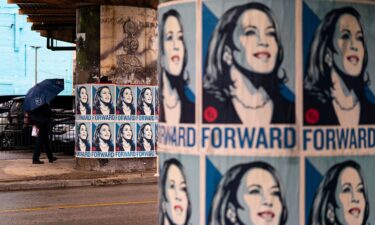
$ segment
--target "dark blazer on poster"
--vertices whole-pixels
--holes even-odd
[[[184,88],[184,95],[180,96],[181,106],[181,110],[180,123],[195,123],[195,110],[194,95],[190,89],[186,86]],[[160,102],[160,106],[159,121],[161,122],[165,122],[166,120],[164,111],[164,107],[162,102]]]
[[[98,145],[94,143],[93,143],[92,147],[92,151],[101,151],[100,147]],[[114,151],[114,146],[113,145],[109,145],[109,150],[107,151],[112,152]]]
[[[228,123],[241,124],[242,122],[239,117],[236,111],[232,102],[232,98],[228,97],[224,99],[220,99],[204,90],[203,97],[203,119],[204,123]],[[272,99],[274,106],[271,122],[271,124],[295,124],[295,109],[294,96],[290,90],[283,84],[279,91],[276,95],[272,96]],[[205,114],[205,110],[209,107],[213,107],[216,111],[216,119],[213,121],[207,121]]]
[[[339,121],[334,108],[332,100],[327,100],[325,103],[319,100],[308,92],[304,90],[304,125],[340,125]],[[375,98],[372,92],[367,88],[366,88],[364,96],[360,103],[360,113],[359,124],[362,125],[371,124],[375,124]],[[312,109],[316,115],[315,120],[312,122],[307,119],[309,117],[309,113]]]

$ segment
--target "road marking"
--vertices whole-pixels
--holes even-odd
[[[28,208],[12,209],[8,209],[0,210],[0,213],[19,212],[41,211],[45,210],[64,209],[78,208],[93,207],[99,207],[112,206],[129,205],[133,205],[150,204],[154,204],[158,202],[156,201],[141,201],[137,202],[121,202],[103,203],[87,204],[67,205],[44,206],[42,207]]]

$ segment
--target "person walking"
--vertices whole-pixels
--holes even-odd
[[[46,153],[49,160],[49,163],[52,163],[57,160],[57,158],[53,156],[53,154],[49,146],[50,123],[53,115],[53,113],[48,103],[43,105],[31,111],[30,112],[31,122],[35,125],[36,125],[39,130],[35,148],[34,150],[32,162],[34,164],[43,164],[44,162],[39,159],[41,153],[41,149],[44,145],[45,153]]]

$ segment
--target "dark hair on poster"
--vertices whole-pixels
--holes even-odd
[[[161,225],[172,224],[170,225],[179,224],[188,225],[191,216],[192,208],[187,185],[186,174],[183,166],[176,158],[171,158],[164,162],[160,173],[159,194],[159,224]],[[177,214],[172,212],[177,204],[180,209],[181,213]],[[177,203],[174,196],[174,194],[179,196]],[[175,184],[171,186],[171,182]],[[171,177],[173,180],[172,182]]]
[[[354,7],[344,7],[334,9],[327,13],[315,32],[314,38],[311,44],[307,62],[307,66],[306,75],[304,81],[304,125],[344,125],[375,124],[375,117],[371,116],[375,113],[375,107],[373,97],[374,95],[369,87],[370,81],[370,77],[367,71],[368,59],[368,52],[360,14]],[[352,116],[347,118],[340,115],[351,113]]]
[[[181,123],[194,123],[195,119],[195,98],[194,94],[189,87],[190,75],[186,69],[188,54],[184,36],[184,31],[180,14],[173,8],[162,14],[162,18],[159,35],[160,63],[160,105],[160,117],[159,119],[161,122],[174,121]]]
[[[100,151],[105,152],[110,151],[114,151],[114,146],[112,140],[112,133],[113,133],[109,124],[107,123],[101,123],[96,126],[93,137],[92,150],[93,151]]]
[[[89,129],[87,127],[85,123],[79,123],[76,127],[76,147],[76,151],[81,151],[85,152],[86,151],[90,151],[89,133]]]
[[[153,140],[153,134],[152,125],[149,123],[145,123],[141,125],[138,132],[137,143],[137,151],[154,151],[155,149],[155,148]]]
[[[121,115],[135,115],[134,96],[133,91],[131,87],[122,87],[119,92],[118,96],[117,97],[116,114]]]
[[[108,85],[107,87],[105,84],[105,86],[101,86],[98,88],[97,89],[95,93],[93,107],[93,114],[102,115],[107,115],[114,114],[114,109],[112,95],[111,90]],[[96,88],[95,85],[94,88]]]
[[[138,97],[137,108],[137,115],[154,115],[153,96],[152,90],[151,87],[146,87],[142,89]]]
[[[288,212],[285,200],[285,195],[280,182],[281,180],[279,175],[275,169],[269,164],[264,162],[257,161],[255,162],[246,163],[236,165],[229,169],[223,176],[217,188],[211,205],[211,209],[209,217],[209,225],[230,225],[261,224],[265,221],[261,222],[257,220],[263,220],[258,216],[252,217],[251,213],[241,214],[240,211],[246,210],[251,211],[260,206],[255,202],[246,203],[244,200],[238,198],[244,196],[243,192],[247,191],[248,193],[248,183],[251,182],[251,193],[255,196],[264,199],[264,204],[272,210],[273,216],[271,217],[273,224],[283,225],[287,222]],[[260,178],[267,179],[270,177],[275,183],[270,194],[268,192],[264,182],[269,182],[269,180],[265,181]],[[271,202],[271,198],[276,199]],[[247,185],[246,188],[242,185]],[[252,181],[248,179],[253,178]],[[263,200],[262,202],[258,204],[263,204]]]
[[[261,3],[252,2],[233,7],[226,11],[220,18],[211,36],[204,69],[203,88],[203,119],[205,123],[240,123],[244,124],[253,123],[249,118],[263,118],[260,124],[288,124],[295,123],[295,112],[294,95],[286,85],[287,79],[286,71],[281,66],[284,55],[284,50],[281,39],[281,32],[276,19],[269,7]],[[245,22],[254,30],[248,32],[244,30],[241,24]],[[254,93],[261,97],[254,99]],[[261,39],[255,42],[253,38]],[[246,38],[245,42],[239,40]],[[249,116],[250,112],[255,116]],[[259,32],[265,33],[260,36]],[[249,19],[249,17],[258,19]],[[265,114],[266,111],[271,113]]]
[[[84,86],[80,86],[77,90],[77,98],[76,113],[79,115],[87,115],[91,114],[91,109],[90,102],[89,93],[86,87]]]
[[[351,219],[354,224],[366,225],[369,215],[369,203],[368,192],[365,178],[364,180],[363,172],[359,164],[352,160],[348,160],[334,165],[326,172],[315,194],[309,217],[309,225],[338,225],[351,224],[347,219]],[[338,197],[343,195],[347,195],[350,200],[344,202]]]
[[[120,126],[117,133],[116,146],[116,151],[135,151],[135,144],[133,139],[134,135],[133,126],[129,123],[124,123],[120,125]]]

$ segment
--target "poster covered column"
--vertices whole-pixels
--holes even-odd
[[[156,75],[157,71],[157,57],[158,56],[156,10],[151,9],[114,5],[103,5],[92,7],[80,7],[77,23],[77,72],[75,81],[76,105],[76,158],[155,158],[157,147],[157,123],[159,115],[158,80]]]
[[[263,224],[291,225],[348,224],[373,224],[375,219],[370,207],[375,201],[373,183],[375,136],[375,80],[374,75],[375,25],[373,18],[375,3],[363,0],[351,1],[331,0],[183,0],[163,2],[159,6],[158,11],[160,103],[160,121],[158,129],[159,174],[159,224],[206,224],[210,225]]]

